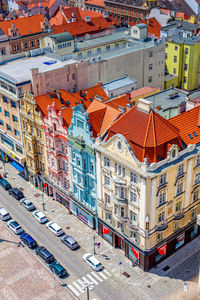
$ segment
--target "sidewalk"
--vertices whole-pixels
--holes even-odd
[[[52,198],[44,195],[45,210],[44,212],[49,219],[49,220],[53,220],[61,226],[66,233],[72,235],[78,242],[84,251],[93,253],[93,236],[96,237],[95,242],[100,242],[100,249],[96,249],[97,256],[107,270],[118,280],[120,288],[128,289],[133,286],[134,294],[143,295],[133,299],[157,300],[164,299],[171,299],[168,295],[175,293],[179,290],[183,291],[184,282],[181,280],[167,277],[167,273],[162,270],[163,266],[169,265],[171,267],[180,262],[180,254],[185,258],[184,251],[182,255],[180,250],[189,248],[191,257],[200,247],[200,239],[198,240],[198,244],[194,246],[192,243],[196,241],[195,240],[175,253],[176,257],[171,256],[149,272],[145,272],[137,266],[133,267],[131,261],[125,257],[122,250],[113,248],[110,244],[100,237],[97,233],[82,222],[75,216],[69,213],[67,209]],[[27,182],[21,177],[18,175],[18,171],[13,168],[10,164],[6,164],[7,179],[13,187],[17,187],[21,189],[26,197],[32,201],[39,210],[43,211],[42,200],[42,192],[37,190],[31,183]],[[194,295],[190,298],[188,293],[186,298],[185,295],[177,297],[173,295],[174,299],[194,299]],[[188,286],[191,286],[190,291],[197,290],[197,283],[188,283]],[[2,173],[1,162],[0,164],[0,173]],[[119,262],[122,262],[120,269]],[[123,275],[124,271],[128,274]]]

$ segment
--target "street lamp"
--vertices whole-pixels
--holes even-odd
[[[93,236],[93,250],[94,256],[96,254],[95,251],[95,238],[97,237]]]
[[[3,161],[3,177],[6,178],[6,172],[5,165],[5,161]]]
[[[42,203],[43,211],[45,211],[45,207],[44,198],[44,194],[42,192]]]
[[[93,290],[94,286],[94,284],[89,282],[88,283],[84,282],[83,290],[87,289],[85,290],[87,290],[87,300],[89,300],[89,291]]]

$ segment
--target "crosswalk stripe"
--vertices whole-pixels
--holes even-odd
[[[90,282],[89,279],[88,281],[86,277],[82,277],[82,280],[88,284],[90,284]]]
[[[98,283],[91,275],[87,274],[86,276],[95,284],[97,285]]]
[[[68,288],[78,297],[80,295],[76,289],[74,288],[72,287],[74,286],[68,285]]]
[[[103,281],[95,272],[91,272],[91,275],[92,273],[94,277],[95,276],[100,282],[104,282]]]
[[[111,277],[113,275],[105,269],[102,271],[109,277]]]
[[[78,281],[82,288],[83,289],[85,287],[84,282],[80,279],[76,280]]]
[[[106,275],[101,272],[103,271],[99,272],[99,275],[103,276],[102,277],[102,278],[107,279],[107,276]]]
[[[73,282],[73,284],[82,294],[84,292],[80,286],[75,282]]]

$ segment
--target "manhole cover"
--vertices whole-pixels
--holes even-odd
[[[34,194],[35,197],[37,198],[41,196],[39,193]]]
[[[24,190],[22,187],[18,188],[22,191]]]
[[[151,288],[151,285],[146,286],[149,288]]]
[[[70,226],[67,226],[66,229],[70,229]]]
[[[168,271],[166,270],[170,269],[170,267],[168,265],[164,267],[163,270],[164,271]]]
[[[121,273],[126,277],[129,278],[131,276],[126,272]]]

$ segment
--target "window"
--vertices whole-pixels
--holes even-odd
[[[110,195],[109,195],[105,193],[105,203],[110,204]]]
[[[24,46],[25,49],[28,48],[28,43],[26,42],[25,41]]]
[[[184,76],[183,81],[183,83],[186,83],[187,79],[188,78]]]
[[[152,82],[152,76],[149,76],[148,81],[149,83]]]
[[[174,62],[177,62],[177,56],[174,56]]]
[[[87,176],[84,176],[84,184],[87,188]],[[92,187],[92,183],[91,181],[91,185]]]
[[[14,130],[14,134],[19,137],[20,135],[19,131],[15,129]]]
[[[106,213],[105,216],[105,217],[107,220],[111,220],[111,214],[110,213]]]
[[[90,169],[92,173],[94,170],[94,163],[92,162],[90,162]]]
[[[114,207],[114,213],[117,214],[118,212],[118,206],[116,204]]]
[[[126,171],[124,167],[122,169],[122,176],[125,177],[126,175]]]
[[[137,203],[137,193],[134,191],[130,191],[130,201],[136,203]]]
[[[75,157],[75,151],[72,151],[72,158],[74,161]]]
[[[169,58],[168,57],[168,54],[166,52],[165,54],[165,59]]]
[[[166,48],[168,48],[168,44],[166,42]]]
[[[8,103],[8,101],[7,97],[3,96],[3,101],[4,103]]]
[[[120,189],[120,197],[121,199],[125,199],[125,189],[126,188],[122,187]]]
[[[77,127],[82,128],[83,130],[84,127],[84,123],[82,121],[78,120],[77,121]]]
[[[130,212],[130,217],[131,221],[137,222],[137,214],[135,212],[131,211]]]
[[[80,166],[81,164],[81,162],[80,157],[77,157],[77,165]]]
[[[119,48],[119,43],[116,43],[115,46],[115,48]]]
[[[165,214],[166,213],[163,212],[159,213],[158,218],[158,224],[163,224],[165,221]]]
[[[174,224],[174,231],[178,230],[179,228],[179,221],[175,221]]]
[[[175,212],[178,213],[181,211],[181,201],[176,203]]]
[[[82,53],[80,51],[78,54],[78,58],[81,58],[82,57]]]
[[[77,180],[80,185],[81,183],[81,178],[80,174],[77,174]]]
[[[184,174],[184,164],[182,164],[178,166],[177,172],[177,176],[179,176],[183,174]]]
[[[178,49],[178,47],[176,45],[175,48],[176,52]]]
[[[107,51],[110,50],[110,45],[107,45],[106,48]]]
[[[175,76],[176,72],[176,68],[173,69],[173,73]]]
[[[118,165],[118,174],[121,175],[121,171],[122,169],[121,165]]]
[[[153,57],[153,52],[151,50],[149,53],[149,57]]]
[[[194,208],[191,213],[191,218],[192,220],[196,218],[197,213],[197,209],[195,208]]]
[[[110,167],[110,159],[106,157],[104,157],[104,166],[109,167]]]
[[[34,47],[34,41],[31,41],[31,47]]]
[[[132,172],[130,172],[130,181],[136,183],[137,185],[138,182],[138,178],[137,174],[136,174]]]
[[[72,75],[72,80],[75,80],[76,78],[76,76],[74,72]]]
[[[40,40],[37,40],[37,46],[40,46]]]
[[[21,154],[23,154],[23,151],[21,147],[17,145],[16,146],[16,151],[20,153]]]
[[[166,202],[166,194],[165,190],[161,190],[159,194],[159,206]]]
[[[10,116],[9,112],[5,110],[4,112],[6,117],[10,117]]]
[[[185,48],[185,53],[187,56],[188,52],[188,48]]]
[[[8,131],[12,131],[11,126],[7,124],[7,129]]]
[[[177,184],[177,195],[183,192],[183,180],[179,180]]]
[[[149,70],[152,70],[153,69],[153,65],[151,63],[149,66]]]
[[[2,112],[2,108],[0,106],[0,114]]]
[[[195,176],[194,184],[196,185],[197,184],[200,182],[200,173],[197,173]]]
[[[124,207],[121,207],[121,217],[125,217],[125,214]]]
[[[193,202],[197,201],[199,198],[199,191],[198,190],[194,192],[193,195]]]
[[[188,68],[187,69],[188,65],[186,64],[184,64],[184,70],[185,72]]]
[[[91,50],[88,50],[87,53],[87,55],[91,55]]]
[[[200,165],[200,156],[199,154],[196,158],[196,166]]]
[[[13,116],[13,121],[16,122],[18,122],[18,118],[17,117],[13,115],[12,118]]]
[[[55,165],[55,162],[53,158],[52,160],[52,167],[56,166]]]
[[[104,175],[104,184],[108,186],[110,186],[110,177],[109,177],[106,175]]]
[[[161,175],[159,179],[159,186],[160,186],[166,183],[166,173],[165,173]]]
[[[157,242],[161,241],[163,238],[163,233],[161,232],[157,234]]]
[[[3,126],[4,126],[4,123],[1,119],[0,121],[0,125]]]

